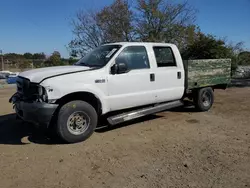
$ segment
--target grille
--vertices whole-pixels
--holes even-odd
[[[36,100],[38,97],[38,84],[32,83],[27,79],[20,77],[18,77],[16,83],[17,87],[17,91],[19,94],[22,100]]]
[[[29,87],[30,81],[27,79],[20,77],[18,77],[16,82],[17,88],[17,92],[21,94],[25,94],[29,89]]]
[[[17,91],[18,93],[22,93],[23,92],[22,87],[22,82],[19,80],[17,80],[16,83],[17,87]]]

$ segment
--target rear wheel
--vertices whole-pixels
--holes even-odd
[[[97,124],[98,118],[97,114],[94,108],[89,103],[82,101],[72,101],[63,105],[58,114],[57,128],[57,132],[60,137],[65,141],[69,143],[72,143],[84,141],[92,135],[95,129]]]
[[[195,97],[194,98],[194,103],[197,110],[202,111],[207,111],[212,107],[214,100],[214,94],[212,88],[208,87],[207,88],[203,88],[198,90],[196,93]]]

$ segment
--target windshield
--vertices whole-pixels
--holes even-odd
[[[74,65],[84,66],[95,67],[102,67],[106,65],[109,61],[121,47],[121,45],[105,45],[97,48],[90,52],[76,63]]]

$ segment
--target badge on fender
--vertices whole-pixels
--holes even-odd
[[[99,79],[95,80],[95,83],[105,83],[107,81],[104,79]]]

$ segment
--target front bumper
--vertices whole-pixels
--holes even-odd
[[[23,120],[29,122],[38,126],[43,126],[48,127],[53,115],[55,111],[58,106],[58,104],[51,104],[43,102],[31,102],[17,101],[13,101],[15,110],[17,115]]]

